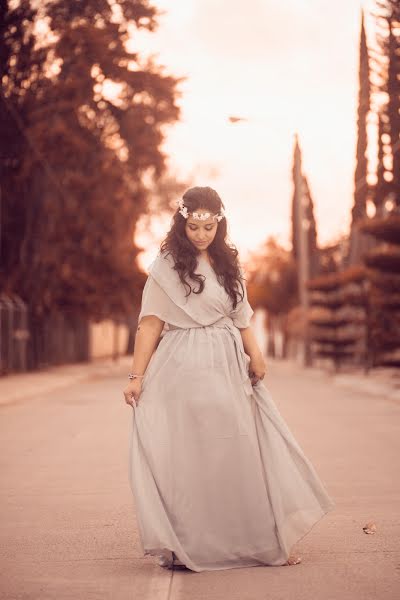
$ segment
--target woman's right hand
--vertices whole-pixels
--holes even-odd
[[[142,387],[142,378],[137,378],[130,380],[123,392],[125,398],[125,402],[133,407],[133,402],[137,407],[139,398],[141,393]]]
[[[249,378],[250,376],[252,386],[259,382],[258,381],[263,379],[265,375],[266,371],[266,365],[263,357],[261,352],[255,355],[250,357],[249,370]]]

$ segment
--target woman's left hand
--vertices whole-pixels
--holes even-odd
[[[251,380],[251,384],[254,386],[258,381],[263,379],[265,375],[266,371],[266,365],[264,360],[262,354],[257,354],[256,356],[250,357],[249,370],[249,376]]]

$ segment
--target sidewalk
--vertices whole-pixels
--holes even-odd
[[[367,374],[361,370],[356,370],[336,373],[322,368],[313,366],[305,368],[295,360],[280,360],[276,359],[272,362],[283,365],[282,366],[286,364],[291,373],[303,373],[310,377],[314,377],[325,381],[326,383],[347,389],[400,402],[400,369],[376,369]]]
[[[57,366],[35,372],[21,373],[0,377],[0,406],[20,401],[26,399],[26,397],[33,398],[67,387],[81,381],[110,377],[116,375],[128,374],[131,367],[132,356],[123,356],[114,361],[111,359],[100,359],[91,362]]]

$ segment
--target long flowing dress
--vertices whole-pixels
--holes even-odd
[[[245,298],[233,309],[231,300],[206,258],[200,255],[196,272],[206,276],[203,293],[184,296],[187,290],[180,281],[171,254],[160,252],[149,268],[149,273],[143,292],[139,321],[144,315],[155,315],[165,322],[163,335],[146,368],[138,405],[133,407],[133,422],[129,447],[129,478],[134,500],[143,555],[159,555],[174,552],[178,559],[192,571],[215,570],[262,565],[282,566],[289,557],[291,546],[308,532],[335,504],[276,407],[263,380],[252,386],[248,373],[250,358],[245,352],[239,329],[249,326],[253,311],[248,301],[244,279]]]

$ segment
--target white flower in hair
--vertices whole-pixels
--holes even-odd
[[[206,220],[212,216],[213,218],[219,222],[221,219],[225,217],[225,212],[222,206],[218,214],[213,215],[209,212],[204,213],[200,214],[201,213],[195,212],[191,213],[192,218],[199,220]],[[190,216],[187,208],[184,204],[183,198],[176,201],[179,208],[179,213],[186,219]]]
[[[192,216],[195,219],[202,220],[206,220],[211,217],[211,214],[208,212],[201,214],[193,211]]]
[[[178,205],[180,209],[179,212],[186,220],[189,216],[187,208],[184,204],[183,199],[179,199],[178,201]]]
[[[221,208],[219,212],[219,213],[220,214],[215,217],[218,222],[222,220],[225,216],[225,212],[223,207],[221,205]]]

